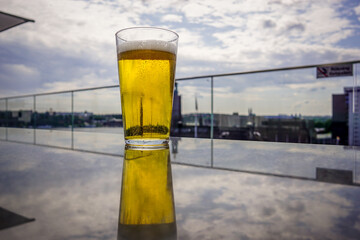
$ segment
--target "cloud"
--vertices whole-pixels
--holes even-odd
[[[162,18],[162,21],[167,22],[182,22],[182,16],[173,14],[166,14],[168,15],[164,15]]]
[[[200,18],[204,17],[210,14],[212,14],[213,10],[211,5],[207,4],[207,2],[190,2],[181,8],[182,12],[184,12],[186,17],[191,20],[197,22],[199,19]]]
[[[263,27],[266,28],[272,28],[276,27],[276,22],[275,22],[271,20],[265,20],[263,23]]]
[[[304,32],[305,28],[305,25],[300,23],[294,23],[296,24],[291,24],[287,27],[287,31],[295,31]]]
[[[11,81],[15,83],[15,84],[23,82],[26,80],[28,81],[37,80],[40,76],[40,72],[35,68],[28,66],[23,65],[25,64],[4,64],[0,67],[2,67],[3,73],[2,71],[3,77],[7,77],[11,76]]]
[[[354,10],[357,15],[359,22],[360,20],[360,3],[358,6],[354,8]]]
[[[337,185],[325,186],[321,183],[298,181],[284,181],[277,178],[265,177],[246,174],[226,173],[210,170],[179,167],[174,168],[174,189],[179,189],[175,192],[176,210],[181,220],[177,223],[181,227],[180,234],[185,232],[194,237],[206,239],[211,238],[237,238],[241,236],[253,239],[294,239],[304,237],[325,237],[335,238],[343,233],[336,231],[329,232],[328,228],[337,229],[341,228],[337,220],[352,215],[351,211],[345,212],[340,210],[344,207],[352,209],[357,204],[343,197],[341,189]],[[314,208],[309,200],[331,199]],[[187,181],[186,187],[181,183],[182,189],[177,186],[180,182],[175,180],[180,176]],[[212,188],[206,188],[210,184]],[[319,192],[318,188],[324,190]]]
[[[41,74],[39,70],[35,67],[27,66],[23,64],[19,63],[6,63],[0,66],[0,77],[2,85],[2,89],[10,90],[13,91],[21,89],[31,89],[35,86],[40,83]]]
[[[60,151],[49,148],[40,148],[30,150],[24,145],[16,152],[24,151],[22,156],[10,162],[4,163],[1,171],[8,171],[10,177],[5,181],[13,184],[12,188],[6,188],[4,184],[0,184],[2,190],[1,201],[6,202],[7,206],[26,216],[36,218],[35,223],[30,223],[30,230],[26,235],[41,236],[45,238],[78,238],[87,239],[93,237],[100,239],[114,239],[116,234],[119,205],[122,159],[93,154],[89,157],[83,153]],[[64,218],[73,214],[71,221],[57,221],[58,218]],[[102,223],[97,222],[97,218],[87,217],[95,215],[107,220]],[[29,156],[33,159],[32,163],[26,163]],[[80,164],[82,160],[86,161],[86,168]],[[68,231],[56,231],[58,227]],[[12,236],[12,229],[6,235]],[[46,229],[42,225],[38,223],[45,223]],[[54,158],[58,161],[47,161]],[[16,179],[15,175],[23,175]],[[14,199],[21,199],[24,201],[18,201]],[[112,167],[106,167],[111,163]],[[55,167],[59,171],[54,171]],[[56,222],[56,225],[50,224]],[[107,170],[111,169],[112,173]],[[36,239],[31,237],[28,239]],[[92,208],[85,207],[92,206]]]
[[[31,77],[39,77],[39,73],[38,70],[30,67],[28,67],[22,64],[5,64],[3,65],[7,70],[8,68],[9,72],[14,73],[21,75],[23,75]]]

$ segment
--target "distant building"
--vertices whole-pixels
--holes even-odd
[[[346,101],[348,104],[348,125],[349,127],[348,136],[349,145],[351,145],[360,146],[360,108],[359,104],[360,98],[359,93],[360,95],[360,87],[353,88],[349,87],[351,88],[344,88],[345,94],[347,98]]]
[[[311,143],[314,137],[313,128],[314,130],[313,121],[302,119],[297,117],[289,118],[285,118],[280,116],[279,118],[270,117],[268,118],[264,118],[261,124],[254,129],[260,134],[261,138],[260,140],[266,141],[279,142],[286,142],[307,143]]]
[[[21,110],[23,111],[19,111],[19,116],[18,120],[23,122],[26,123],[30,123],[31,121],[32,115],[32,111],[30,110]]]
[[[354,146],[360,146],[360,105],[359,107],[360,99],[360,87],[344,87],[344,94],[333,94],[333,116],[332,137],[335,139],[339,139],[340,144]]]
[[[332,124],[331,128],[332,134],[332,138],[337,140],[338,144],[344,145],[348,145],[348,105],[346,100],[347,98],[345,94],[333,94],[332,97]]]
[[[287,116],[283,115],[275,116],[256,116],[250,109],[248,115],[239,115],[238,113],[228,114],[219,114],[215,113],[213,117],[214,121],[214,138],[220,138],[246,140],[250,140],[282,142],[311,143],[315,141],[316,135],[314,128],[314,121],[312,120],[300,118],[300,116]],[[210,137],[211,114],[207,113],[191,113],[182,115],[182,128],[176,136],[183,136],[190,137],[194,136],[195,119],[197,120],[198,132],[198,137]],[[195,114],[197,114],[197,118],[195,118]]]
[[[229,115],[231,114],[214,114],[214,124],[220,128],[235,128],[246,127],[248,122],[248,116],[235,114]]]
[[[103,122],[102,125],[106,127],[123,127],[123,123],[122,119],[112,118],[110,119],[109,119]]]
[[[175,83],[175,87],[173,101],[172,119],[172,125],[171,129],[174,130],[177,128],[180,123],[182,118],[181,109],[181,97],[178,93],[177,83]]]

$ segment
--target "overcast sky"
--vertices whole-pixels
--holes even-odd
[[[14,0],[0,0],[1,11],[36,20],[35,23],[27,23],[0,33],[0,97],[118,84],[115,41],[114,33],[120,29],[135,26],[157,26],[171,29],[180,34],[176,78],[182,77],[242,71],[356,60],[360,60],[360,0],[327,0],[311,1],[289,0],[268,0],[218,1],[219,0],[191,1],[172,0],[144,1],[125,0],[117,1],[95,1],[91,0],[63,1],[35,0],[30,1]],[[305,87],[309,90],[320,89],[322,84],[306,75],[303,82],[296,79],[296,85],[284,85],[284,80],[278,80],[282,87],[278,88],[276,81],[271,80],[271,89],[279,91],[285,87],[295,94]],[[217,82],[217,95],[230,90],[239,84],[229,85]],[[182,94],[194,95],[194,84],[188,84]],[[258,86],[250,84],[253,88],[270,86],[263,81],[258,80]],[[227,112],[248,110],[251,104],[238,109],[229,109]],[[291,110],[283,110],[288,113],[296,113],[295,100]],[[341,93],[343,85],[339,85],[336,91]],[[208,102],[200,92],[199,99]],[[250,85],[242,83],[243,90]],[[343,80],[349,83],[353,80]]]

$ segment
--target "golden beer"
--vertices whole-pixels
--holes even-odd
[[[120,203],[118,233],[118,239],[128,239],[132,240],[145,239],[149,240],[176,239],[176,222],[173,193],[172,179],[169,148],[165,148],[152,150],[125,149],[122,180],[121,198]]]
[[[167,224],[175,221],[175,216],[173,194],[171,169],[169,148],[164,149],[150,150],[140,150],[126,149],[124,158],[121,195],[119,223],[128,225]]]
[[[150,27],[135,27],[121,30],[116,33],[116,38],[119,78],[121,98],[123,123],[125,140],[126,144],[142,146],[164,146],[168,141],[170,133],[175,72],[178,36],[175,32],[165,29]]]
[[[119,78],[120,82],[121,98],[123,117],[123,121],[125,132],[125,139],[168,139],[170,131],[175,70],[176,57],[174,53],[159,50],[145,49],[139,50],[131,50],[118,53]]]

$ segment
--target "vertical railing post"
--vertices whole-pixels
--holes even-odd
[[[356,81],[356,64],[353,64],[353,88],[352,101],[353,101],[352,108],[353,116],[354,116],[356,109],[356,105],[355,107],[356,101],[356,94],[357,90]]]
[[[9,122],[8,115],[8,98],[6,98],[5,101],[5,120],[6,122],[5,129],[6,134],[5,138],[7,142],[8,140],[8,125],[9,127],[8,120]]]
[[[212,75],[211,80],[211,132],[210,130],[211,136],[210,135],[211,140],[211,167],[214,167],[214,133],[214,78]]]
[[[213,139],[211,139],[211,166],[213,169],[214,164],[213,149]]]
[[[353,103],[354,107],[354,112],[353,116],[355,116],[355,103],[358,104],[358,106],[356,106],[356,110],[359,106],[359,103],[356,100],[360,99],[354,94],[358,94],[357,86],[358,88],[357,81],[357,65],[355,62],[353,65],[353,75],[354,79],[353,80],[354,88],[353,93],[354,99]],[[353,148],[354,154],[354,167],[353,182],[356,183],[357,183],[357,150],[354,146]],[[356,118],[353,120],[354,124],[354,127],[356,125],[355,120],[358,121],[360,121],[358,118]],[[353,136],[355,135],[353,132]],[[354,131],[356,130],[352,130]]]
[[[214,99],[213,92],[213,76],[211,76],[211,125],[210,138],[213,139],[214,135],[213,137],[214,133],[213,133],[214,131],[214,122],[213,107],[214,100],[213,97]]]
[[[213,161],[214,160],[213,157],[213,146],[214,130],[214,118],[213,105],[214,101],[213,88],[214,87],[213,82],[213,76],[211,76],[211,167],[213,167],[214,166]]]
[[[71,91],[71,149],[74,149],[74,133],[73,135],[74,127],[74,91]]]
[[[34,114],[34,118],[33,127],[34,131],[33,135],[34,133],[34,138],[33,143],[36,144],[36,134],[37,118],[36,103],[36,95],[34,95],[33,98],[34,105],[33,106]]]

